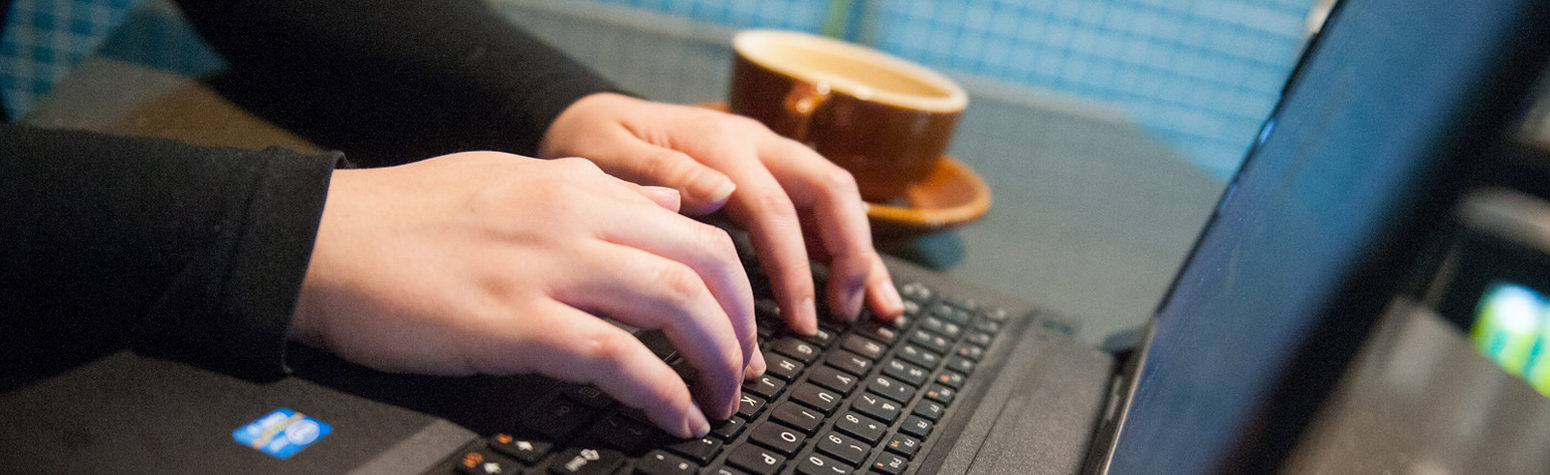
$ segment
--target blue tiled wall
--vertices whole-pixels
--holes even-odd
[[[0,88],[4,94],[6,108],[14,118],[30,109],[53,85],[94,49],[140,0],[0,0],[0,9],[10,2],[11,8],[4,34],[0,39]]]
[[[1185,154],[1216,176],[1225,177],[1234,170],[1251,138],[1278,98],[1279,89],[1301,48],[1304,22],[1311,0],[1246,1],[1242,0],[1068,0],[1047,2],[988,0],[893,0],[880,2],[877,47],[929,65],[1059,91],[1117,104],[1137,122],[1183,149]]]
[[[861,0],[850,2],[847,37],[939,69],[1058,92],[1117,106],[1153,134],[1173,144],[1200,167],[1223,179],[1236,167],[1259,124],[1276,101],[1278,91],[1301,46],[1304,17],[1314,0]],[[0,83],[13,116],[26,112],[140,0],[16,0],[0,48]],[[734,28],[779,28],[818,32],[832,25],[830,0],[580,0],[640,8]]]

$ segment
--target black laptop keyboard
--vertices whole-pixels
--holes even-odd
[[[731,420],[712,423],[712,432],[702,439],[678,440],[655,428],[639,411],[620,405],[594,387],[558,383],[512,431],[495,434],[454,457],[452,471],[468,474],[519,473],[585,474],[829,474],[867,472],[893,474],[906,472],[957,401],[959,392],[976,373],[977,365],[1005,323],[1006,312],[942,294],[918,282],[900,285],[906,308],[905,315],[891,324],[868,318],[850,326],[823,321],[816,336],[800,336],[786,331],[766,290],[757,302],[759,341],[769,368],[764,376],[744,383],[740,408]],[[692,371],[661,332],[649,331],[637,335],[649,348],[682,374]]]

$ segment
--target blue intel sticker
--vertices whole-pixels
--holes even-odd
[[[331,425],[286,408],[280,408],[232,432],[233,439],[237,442],[280,459],[286,459],[331,433]]]

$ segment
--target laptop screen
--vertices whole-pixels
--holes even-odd
[[[1240,466],[1243,451],[1252,459],[1274,449],[1264,440],[1287,437],[1276,412],[1300,407],[1294,417],[1305,419],[1317,404],[1288,381],[1313,375],[1330,385],[1360,337],[1342,333],[1364,333],[1378,313],[1401,283],[1401,273],[1429,228],[1456,195],[1460,166],[1496,138],[1527,83],[1520,63],[1541,61],[1544,2],[1517,0],[1350,0],[1343,2],[1305,58],[1177,279],[1158,311],[1108,467],[1117,473],[1194,473]],[[1319,355],[1323,338],[1332,336],[1328,355]],[[1331,358],[1339,360],[1333,367],[1319,367]]]

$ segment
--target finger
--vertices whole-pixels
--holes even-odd
[[[601,240],[641,250],[687,265],[698,274],[731,321],[744,356],[740,367],[746,375],[757,376],[765,371],[765,362],[757,347],[757,333],[753,312],[752,290],[733,243],[725,231],[646,203],[638,192],[646,188],[603,173],[593,162],[584,160],[560,159],[573,168],[567,179],[594,192],[581,195],[579,199],[590,201],[575,204],[575,208],[604,214],[585,221],[593,226],[592,234]],[[614,268],[598,267],[608,273],[618,273]],[[629,187],[635,191],[620,191]]]
[[[903,309],[902,299],[882,259],[879,255],[872,263],[872,270],[868,277],[867,286],[868,305],[872,310],[875,316],[886,321],[892,321],[902,315]]]
[[[621,158],[607,162],[622,164],[622,169],[610,170],[613,174],[630,181],[646,185],[655,185],[677,189],[682,193],[684,212],[695,215],[706,214],[721,208],[736,189],[734,181],[722,173],[699,162],[682,152],[654,145],[627,133],[622,133],[614,139],[606,142],[606,148],[593,152]]]
[[[770,171],[793,196],[799,198],[798,207],[811,210],[809,230],[819,236],[818,241],[827,255],[830,269],[826,292],[830,305],[842,318],[853,319],[858,316],[865,297],[873,292],[882,292],[870,299],[872,311],[890,319],[902,311],[902,303],[897,304],[886,293],[892,284],[873,245],[864,205],[853,177],[806,146],[784,138],[761,142],[761,153],[770,164]],[[876,269],[884,269],[879,276]]]
[[[527,337],[537,346],[536,351],[520,351],[516,347],[505,357],[520,360],[515,366],[562,380],[595,385],[625,405],[642,410],[653,423],[676,436],[684,438],[702,437],[710,430],[708,421],[692,398],[687,387],[679,376],[629,333],[579,310],[555,302],[543,311],[545,324],[541,331]]]
[[[708,414],[719,419],[729,418],[735,410],[746,363],[744,350],[727,316],[699,275],[688,266],[644,251],[614,244],[601,242],[578,249],[576,272],[556,277],[562,281],[551,294],[557,300],[593,313],[605,315],[631,326],[648,329],[661,329],[697,371],[696,397]]]
[[[680,210],[681,204],[681,195],[679,191],[672,188],[657,186],[635,185],[640,188],[641,193],[666,210],[676,213]]]
[[[727,203],[727,211],[737,223],[749,231],[760,265],[769,277],[784,319],[791,329],[801,334],[813,334],[817,329],[812,273],[805,247],[805,243],[795,207],[787,193],[758,159],[754,151],[743,144],[724,144],[711,152],[719,156],[715,162],[725,164],[720,168],[739,184],[739,189]]]
[[[723,319],[730,321],[736,339],[739,343],[743,357],[741,367],[754,375],[763,374],[764,362],[757,346],[757,329],[754,317],[752,287],[737,255],[735,244],[724,230],[672,213],[642,209],[617,213],[613,219],[607,220],[607,227],[596,230],[597,236],[602,240],[638,249],[687,266],[701,279],[723,312]]]
[[[587,190],[629,200],[635,195],[643,196],[660,207],[676,213],[681,205],[681,197],[678,190],[668,187],[637,184],[609,174],[600,167],[597,162],[584,158],[576,157],[555,158],[548,162],[564,168],[562,181],[585,186]]]

